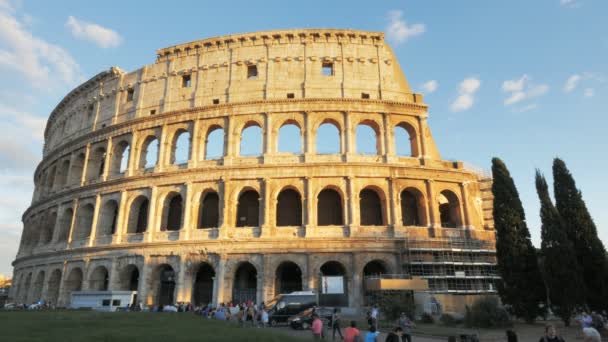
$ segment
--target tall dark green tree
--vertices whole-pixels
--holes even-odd
[[[596,227],[571,174],[562,159],[556,158],[553,164],[554,192],[557,210],[563,219],[568,237],[573,244],[577,260],[581,268],[583,280],[586,286],[584,290],[587,304],[593,309],[602,309],[608,306],[607,287],[608,265],[604,245],[598,237]]]
[[[526,222],[523,207],[513,180],[505,164],[499,158],[492,158],[493,183],[492,188],[494,199],[493,213],[496,231],[497,266],[501,276],[502,280],[498,285],[498,290],[503,303],[510,305],[514,314],[528,322],[532,322],[545,311],[540,304],[546,300],[546,291],[539,268],[536,251],[531,241],[529,232]]]
[[[536,187],[541,206],[540,215],[542,224],[541,231],[541,252],[544,260],[543,265],[545,282],[548,289],[551,307],[554,312],[562,319],[566,326],[569,326],[571,316],[575,309],[585,303],[584,284],[574,248],[567,234],[564,223],[550,197],[547,184],[543,175],[537,169],[535,179]]]

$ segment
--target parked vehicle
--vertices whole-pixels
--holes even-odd
[[[301,329],[305,330],[310,329],[313,319],[312,317],[313,313],[313,309],[315,310],[315,312],[325,324],[329,327],[330,325],[331,319],[333,312],[333,308],[320,308],[316,308],[310,308],[303,311],[293,316],[288,319],[288,325],[292,328],[297,330]]]
[[[301,312],[306,309],[311,308],[317,305],[317,297],[315,293],[311,291],[299,291],[286,294],[282,294],[277,296],[266,305],[268,312],[270,325],[274,326],[279,323],[285,323],[292,316]]]

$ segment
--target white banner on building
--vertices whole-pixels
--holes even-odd
[[[322,292],[320,293],[327,294],[344,294],[343,276],[322,276]]]

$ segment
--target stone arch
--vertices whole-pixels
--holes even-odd
[[[23,303],[29,304],[29,296],[31,287],[32,277],[32,272],[30,272],[26,275],[25,279],[24,286],[23,286],[21,295]]]
[[[131,150],[129,142],[126,140],[121,140],[114,145],[112,154],[111,163],[109,171],[109,175],[115,175],[124,174],[128,168],[128,164]]]
[[[342,142],[341,125],[336,121],[332,119],[324,119],[320,124],[315,130],[316,144],[316,154],[340,154],[343,148],[342,146]]]
[[[264,152],[263,145],[263,126],[256,121],[250,120],[243,127],[240,134],[241,140],[239,146],[239,156],[260,156]]]
[[[177,231],[181,229],[183,224],[183,219],[184,203],[182,195],[178,192],[172,191],[166,195],[163,206],[162,223],[161,230],[173,231]]]
[[[171,265],[165,263],[157,266],[154,271],[152,276],[153,282],[153,289],[152,293],[155,303],[162,306],[167,305],[171,305],[175,303],[177,273]]]
[[[258,227],[260,222],[260,197],[258,192],[253,189],[247,188],[242,190],[238,197],[237,209],[236,226],[239,227]]]
[[[116,233],[119,206],[117,201],[113,199],[109,199],[103,204],[99,213],[98,222],[97,237],[113,235]]]
[[[379,259],[375,259],[370,261],[365,264],[362,270],[363,277],[362,278],[363,281],[361,285],[364,296],[364,305],[368,306],[372,304],[372,295],[369,291],[367,287],[367,279],[373,279],[382,278],[383,275],[390,273],[390,266],[383,260]]]
[[[59,222],[59,230],[57,236],[57,242],[67,242],[70,232],[73,216],[73,209],[70,207],[64,209]]]
[[[275,295],[283,294],[303,290],[303,282],[302,271],[300,267],[297,263],[290,261],[283,261],[277,266],[275,274]]]
[[[234,273],[234,277],[232,293],[232,301],[239,303],[250,301],[255,302],[257,297],[258,277],[258,272],[256,267],[251,262],[242,262],[238,264]]]
[[[70,159],[66,159],[62,161],[60,166],[56,175],[55,183],[58,188],[65,187],[67,184],[68,179],[68,175],[70,168]]]
[[[57,172],[57,168],[56,164],[53,164],[49,169],[47,176],[46,186],[48,191],[50,191],[54,190],[56,184],[55,181]]]
[[[71,185],[79,185],[81,181],[81,178],[83,175],[85,159],[85,154],[81,152],[76,155],[72,164],[71,165],[71,169],[69,173],[68,183]]]
[[[198,228],[214,228],[219,227],[220,209],[220,198],[218,193],[213,190],[208,190],[210,191],[205,191],[201,194],[200,201],[199,213]]]
[[[225,131],[223,127],[219,125],[211,125],[207,131],[204,148],[205,148],[204,155],[204,160],[209,160],[222,158],[225,154]]]
[[[460,201],[457,195],[453,192],[449,190],[442,190],[437,197],[439,209],[440,218],[441,226],[448,228],[456,228],[462,226],[462,220],[460,206]]]
[[[51,273],[48,279],[47,291],[46,298],[46,302],[50,305],[56,305],[58,301],[59,297],[59,292],[61,280],[62,273],[60,269],[54,269]]]
[[[278,131],[278,136],[276,150],[277,152],[286,153],[300,154],[303,152],[303,148],[302,129],[300,125],[296,120],[288,119],[283,122],[280,127]],[[299,137],[298,141],[299,145],[295,143],[295,137]]]
[[[160,153],[159,139],[154,135],[148,135],[142,142],[140,146],[138,169],[147,169],[158,165],[159,161],[159,151]]]
[[[384,208],[386,207],[386,202],[383,191],[375,187],[369,186],[362,189],[359,193],[359,202],[360,224],[364,226],[379,226],[386,225],[386,217]]]
[[[56,210],[51,212],[47,212],[45,216],[45,220],[42,224],[40,238],[40,244],[45,245],[51,243],[53,238],[54,231],[57,220],[57,214]]]
[[[190,160],[191,150],[191,135],[189,131],[184,128],[180,128],[174,133],[171,144],[171,152],[169,160],[170,164],[182,164],[186,163]]]
[[[418,137],[417,132],[414,126],[408,122],[402,121],[395,125],[394,130],[395,142],[395,151],[397,155],[404,156],[409,156],[416,157],[420,155],[420,152],[418,146]]]
[[[105,266],[99,265],[92,271],[89,277],[89,289],[96,291],[107,291],[109,288],[109,274],[108,270]]]
[[[317,226],[340,225],[344,225],[344,220],[343,197],[340,191],[330,186],[331,187],[326,187],[319,192],[317,196]]]
[[[290,187],[286,187],[280,191],[277,197],[276,218],[276,226],[302,226],[302,196],[297,190]]]
[[[402,190],[400,194],[400,201],[402,221],[402,226],[427,226],[426,201],[423,193],[418,189],[413,187],[409,187]]]
[[[127,228],[127,233],[131,234],[136,233],[142,233],[147,231],[148,227],[149,205],[149,199],[144,195],[139,195],[132,201],[129,210],[129,214]]]
[[[106,155],[106,148],[103,146],[97,146],[95,147],[91,147],[91,151],[89,153],[89,157],[87,163],[86,181],[96,180],[101,178],[104,172]]]
[[[126,291],[137,291],[139,287],[140,277],[140,273],[139,269],[136,265],[132,264],[128,264],[121,269],[119,273],[119,285],[118,283],[119,290]]]
[[[35,279],[32,285],[32,292],[30,300],[32,302],[37,302],[43,298],[41,298],[45,277],[45,272],[46,271],[42,270],[37,273],[37,274]]]
[[[338,306],[343,307],[348,306],[348,294],[349,292],[347,268],[340,261],[331,260],[322,264],[319,269],[321,277],[319,287],[320,291],[319,300],[319,305],[326,306]],[[339,282],[335,280],[339,278],[341,277],[342,287],[342,293],[336,293],[340,291],[339,286]]]
[[[79,267],[75,267],[69,272],[67,277],[64,282],[64,289],[65,287],[68,303],[71,297],[71,293],[77,291],[82,291],[83,275],[83,270]]]
[[[214,279],[216,275],[215,271],[212,265],[206,262],[201,262],[198,266],[194,277],[192,297],[192,301],[195,306],[202,306],[213,302],[213,295]]]
[[[356,126],[355,135],[356,147],[356,153],[359,154],[378,155],[382,153],[381,142],[381,130],[379,125],[375,121],[371,120],[361,120]]]
[[[76,214],[76,222],[75,226],[72,240],[81,240],[90,237],[93,219],[94,213],[94,204],[88,203],[78,207]]]

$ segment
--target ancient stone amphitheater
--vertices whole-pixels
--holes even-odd
[[[24,230],[14,269],[13,300],[28,303],[41,299],[60,306],[68,306],[73,290],[137,290],[139,299],[150,305],[182,301],[199,304],[246,300],[267,301],[277,294],[299,290],[317,290],[323,303],[357,309],[370,303],[378,293],[369,280],[420,277],[427,280],[431,306],[438,302],[447,311],[456,311],[478,295],[495,293],[495,252],[490,178],[461,162],[442,160],[427,125],[428,108],[420,94],[413,93],[382,33],[349,30],[309,29],[260,32],[205,39],[157,50],[156,62],[129,73],[114,67],[91,78],[66,95],[50,115],[45,132],[44,156],[34,175],[35,191],[31,205],[23,215]],[[322,278],[342,278],[342,290],[322,291]],[[372,139],[358,139],[365,131],[372,132]],[[286,153],[282,144],[300,147]]]

